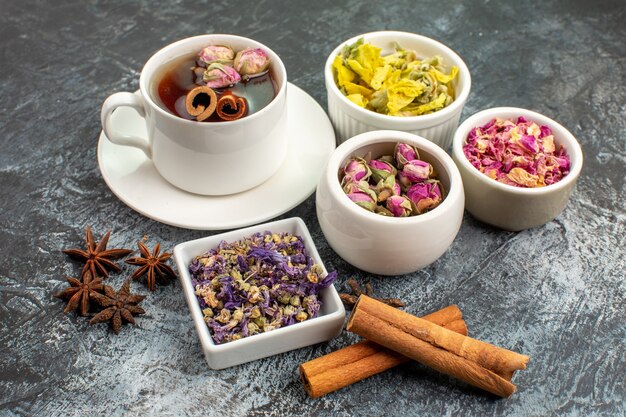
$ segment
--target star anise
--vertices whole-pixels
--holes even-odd
[[[79,309],[79,313],[83,316],[86,316],[90,306],[89,302],[94,296],[94,294],[98,294],[104,290],[104,286],[101,279],[94,279],[90,271],[88,269],[82,277],[82,281],[72,277],[65,277],[71,286],[53,296],[62,299],[69,299],[64,310],[65,313]]]
[[[93,298],[96,303],[105,308],[90,320],[90,324],[94,324],[109,321],[114,332],[118,334],[124,322],[129,323],[136,324],[133,315],[146,314],[142,307],[136,305],[143,300],[145,296],[130,293],[130,279],[127,279],[117,293],[111,286],[104,286],[104,294],[94,294]]]
[[[103,276],[108,277],[108,270],[114,270],[118,272],[121,270],[118,265],[111,261],[111,259],[117,259],[132,253],[132,250],[126,249],[106,249],[110,235],[110,230],[104,235],[98,244],[96,244],[93,235],[89,226],[86,226],[86,250],[76,249],[67,249],[62,251],[66,254],[85,263],[82,272],[83,275],[87,270],[91,271],[93,277]]]
[[[347,283],[351,290],[351,294],[345,293],[339,293],[340,298],[344,304],[348,308],[353,308],[357,301],[359,296],[364,293],[368,296],[393,307],[404,307],[406,304],[399,299],[395,298],[381,298],[373,296],[373,290],[371,285],[369,282],[365,284],[365,291],[363,291],[358,283],[354,278],[347,279]]]
[[[129,258],[125,262],[132,265],[136,265],[141,266],[132,274],[132,279],[137,280],[144,275],[146,275],[146,285],[150,291],[156,290],[156,280],[161,284],[167,283],[168,279],[176,279],[176,274],[172,268],[164,263],[171,257],[171,253],[165,252],[159,256],[160,250],[160,245],[158,242],[151,253],[146,245],[138,241],[138,246],[141,253],[141,257]]]

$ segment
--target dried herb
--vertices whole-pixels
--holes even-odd
[[[167,260],[173,255],[167,252],[160,254],[160,245],[158,242],[151,253],[146,245],[138,241],[138,246],[142,257],[129,258],[125,262],[132,265],[136,265],[141,266],[133,274],[131,278],[137,280],[146,274],[146,285],[151,292],[155,290],[157,281],[161,284],[167,284],[170,279],[176,279],[176,274],[172,268],[166,264]]]
[[[540,126],[522,117],[518,117],[516,121],[498,118],[494,118],[483,126],[476,127],[469,132],[463,147],[464,155],[474,167],[487,176],[501,183],[522,188],[532,188],[541,187],[556,183],[569,173],[570,161],[562,145],[557,148],[550,128],[544,125]]]
[[[81,280],[71,277],[65,277],[70,285],[71,286],[53,296],[55,297],[68,300],[67,304],[63,312],[67,313],[77,309],[82,316],[86,316],[90,306],[90,301],[94,296],[95,294],[99,294],[104,290],[104,286],[102,283],[102,279],[94,279],[92,274],[88,269],[83,275]]]
[[[347,279],[347,285],[351,288],[351,293],[340,293],[339,296],[342,301],[347,308],[353,308],[357,301],[360,295],[364,294],[392,307],[404,307],[406,304],[398,298],[381,298],[373,296],[373,289],[370,282],[365,284],[365,292],[354,278]]]
[[[242,77],[253,76],[266,72],[269,68],[271,60],[267,53],[262,48],[245,48],[237,53],[234,59],[234,68]]]
[[[145,314],[145,312],[141,307],[137,306],[146,296],[130,294],[130,278],[124,282],[119,291],[115,292],[113,288],[109,286],[104,286],[104,294],[93,293],[93,298],[95,302],[105,309],[98,313],[90,320],[90,324],[100,323],[110,321],[112,330],[118,335],[123,322],[136,324],[133,315]]]
[[[88,225],[86,228],[86,249],[67,249],[62,251],[73,258],[85,263],[81,275],[84,275],[86,271],[90,271],[93,277],[108,277],[108,270],[121,271],[120,267],[110,260],[117,259],[132,253],[132,250],[126,249],[106,249],[111,231],[107,231],[98,244],[96,244],[91,230]]]
[[[442,57],[435,56],[418,60],[416,51],[405,49],[396,44],[394,53],[381,57],[381,49],[366,42],[362,38],[351,45],[346,45],[335,58],[332,68],[337,86],[346,97],[356,105],[382,114],[394,116],[416,116],[436,112],[451,104],[454,100],[454,88],[452,83],[458,72],[458,68],[454,66],[448,69],[444,67]]]
[[[267,231],[231,243],[221,242],[217,247],[195,258],[189,266],[195,293],[214,342],[220,344],[294,324],[317,316],[321,303],[318,297],[319,292],[332,284],[336,277],[336,271],[323,276],[323,269],[307,254],[301,237],[286,233],[278,234]]]
[[[443,201],[444,197],[443,187],[437,177],[431,164],[420,159],[417,147],[404,143],[396,143],[393,155],[383,155],[374,160],[369,153],[362,158],[354,157],[349,159],[339,173],[340,183],[348,198],[361,207],[367,210],[383,216],[404,217],[419,215],[434,209]]]

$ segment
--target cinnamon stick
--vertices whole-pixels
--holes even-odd
[[[225,94],[218,100],[216,110],[218,116],[222,119],[226,121],[231,121],[239,119],[246,115],[247,111],[247,102],[245,98],[231,94]]]
[[[348,321],[347,330],[380,344],[392,350],[435,369],[502,397],[509,397],[517,388],[507,379],[516,370],[525,369],[528,357],[454,332],[384,304],[362,294],[359,299]]]
[[[188,113],[199,121],[205,120],[213,114],[216,108],[218,102],[216,93],[209,86],[200,86],[191,90],[187,95],[185,99],[185,106]]]
[[[371,341],[365,340],[300,365],[300,373],[306,390],[309,396],[313,398],[319,397],[379,373],[406,362],[411,359]],[[423,317],[423,319],[447,328],[455,332],[466,335],[467,331],[460,309],[456,305],[452,305]]]

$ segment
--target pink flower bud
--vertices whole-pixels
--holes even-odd
[[[368,163],[372,173],[372,179],[377,183],[382,180],[384,180],[390,176],[395,176],[398,170],[390,163],[380,159],[372,160]]]
[[[384,180],[380,180],[375,188],[377,195],[377,201],[380,202],[386,201],[390,196],[395,195],[401,195],[401,190],[400,185],[396,182],[394,176],[389,176]]]
[[[414,183],[427,180],[433,171],[432,166],[428,163],[424,161],[418,160],[409,160],[404,166],[402,171],[408,180]]]
[[[348,162],[343,169],[342,186],[350,182],[354,182],[365,181],[371,176],[371,172],[365,160],[358,158],[354,158]]]
[[[440,184],[438,181],[429,181],[412,185],[407,191],[406,196],[412,202],[415,213],[420,214],[433,209],[442,202],[442,194]]]
[[[413,183],[411,182],[407,176],[403,171],[399,171],[397,175],[397,183],[401,186],[402,190],[405,190],[409,188]]]
[[[354,192],[347,195],[353,202],[369,211],[374,211],[376,207],[376,203],[374,198],[370,194],[363,192]]]
[[[386,201],[386,208],[396,217],[405,217],[409,216],[412,212],[412,206],[410,200],[403,196],[390,196]]]
[[[397,143],[394,153],[395,158],[399,169],[403,168],[405,164],[412,160],[419,160],[419,153],[415,147],[404,143]]]
[[[231,67],[217,63],[211,63],[204,73],[203,80],[209,88],[222,88],[227,87],[240,81],[241,79],[240,75]]]
[[[367,181],[363,180],[364,181],[353,182],[355,181],[350,181],[348,182],[342,187],[344,192],[348,194],[355,192],[364,192],[369,193],[370,191],[370,187]]]
[[[234,68],[242,75],[254,75],[266,71],[269,67],[270,63],[270,59],[266,52],[259,48],[247,48],[238,52],[234,60]]]
[[[213,63],[218,63],[232,66],[233,61],[235,54],[232,48],[227,46],[215,45],[210,45],[201,50],[198,55],[200,61],[204,63],[208,66]]]

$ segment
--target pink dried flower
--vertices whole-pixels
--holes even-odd
[[[404,165],[408,163],[408,161],[415,160],[419,159],[419,154],[417,150],[414,146],[408,144],[402,143],[398,143],[395,148],[394,152],[395,160],[396,160],[398,169],[403,169]]]
[[[405,217],[409,216],[412,212],[412,208],[411,201],[407,198],[403,196],[390,196],[386,201],[386,208],[396,217]]]
[[[207,66],[213,63],[218,63],[232,66],[233,61],[235,54],[232,48],[227,46],[215,45],[211,45],[202,49],[199,53],[199,61]]]
[[[404,175],[410,181],[414,183],[427,180],[432,174],[433,170],[431,165],[427,162],[419,160],[409,160],[404,166],[402,171]]]
[[[539,126],[535,123],[520,116],[516,122],[509,120],[495,118],[483,126],[472,129],[467,136],[463,150],[466,157],[473,166],[486,175],[493,179],[502,183],[518,187],[532,188],[546,186],[559,181],[569,172],[570,162],[562,146],[556,149],[551,130],[546,126]]]
[[[270,62],[270,58],[264,50],[260,48],[247,48],[238,52],[234,60],[234,66],[240,75],[254,75],[265,71],[269,68]]]
[[[342,179],[342,186],[350,182],[354,182],[365,181],[370,177],[371,171],[367,163],[364,159],[360,158],[353,158],[346,164],[342,171],[343,176]]]
[[[376,200],[368,193],[358,191],[351,193],[347,194],[348,198],[358,205],[368,210],[373,212],[376,207]]]
[[[375,188],[377,195],[377,202],[384,202],[388,198],[393,195],[401,195],[401,187],[396,181],[394,176],[390,176],[385,179],[379,181]]]
[[[433,168],[429,163],[418,159],[419,155],[416,147],[403,143],[397,143],[394,149],[394,155],[385,155],[371,160],[370,152],[363,158],[354,157],[347,161],[339,173],[339,177],[342,189],[354,203],[374,213],[385,216],[404,217],[418,215],[433,209],[443,201],[444,197],[442,185],[433,175]],[[399,159],[404,165],[399,169]]]
[[[408,199],[414,204],[414,211],[419,214],[432,210],[442,202],[443,198],[440,183],[437,181],[430,181],[415,184],[408,189],[406,194]]]
[[[396,176],[397,170],[391,163],[381,159],[374,159],[369,162],[369,166],[371,170],[372,174],[372,180],[376,183],[382,180],[384,180],[390,176]]]
[[[203,80],[209,88],[223,88],[235,84],[241,80],[240,75],[232,67],[216,63],[211,63],[204,73]]]

